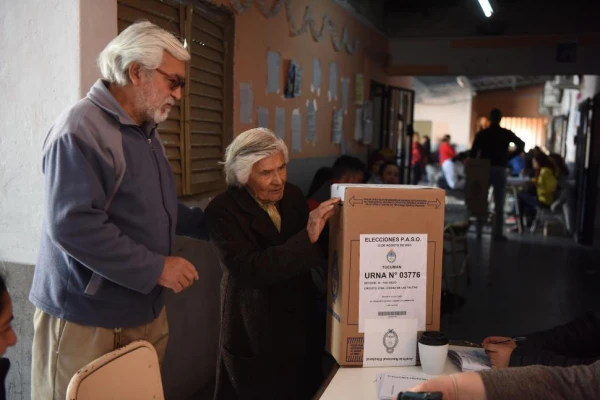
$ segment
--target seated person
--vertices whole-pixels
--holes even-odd
[[[525,157],[522,152],[521,154],[517,155],[510,159],[508,165],[510,169],[511,173],[511,176],[515,177],[519,177],[524,172],[525,168]]]
[[[400,184],[400,171],[398,166],[395,162],[391,161],[387,161],[382,164],[379,171],[379,175],[381,178],[381,184]]]
[[[331,179],[325,182],[308,200],[309,211],[316,209],[323,202],[330,199],[331,185],[335,183],[343,183],[356,184],[364,182],[366,169],[364,163],[359,159],[355,157],[347,155],[342,155],[334,162],[331,173]],[[319,238],[319,244],[324,254],[328,254],[329,233],[328,229],[328,225],[326,225],[321,236]],[[326,282],[326,271],[323,271],[324,275]]]
[[[320,167],[316,172],[314,176],[308,191],[306,197],[309,198],[319,189],[323,186],[324,183],[330,181],[332,177],[332,167]]]
[[[447,133],[442,139],[438,149],[439,155],[439,161],[441,165],[447,160],[452,158],[456,156],[456,152],[454,148],[451,144],[451,136]]]
[[[448,189],[455,190],[462,190],[465,188],[466,180],[466,176],[464,163],[468,156],[469,152],[462,152],[450,159],[447,159],[442,165],[442,170],[445,181]]]
[[[594,312],[565,324],[548,330],[538,332],[525,336],[527,340],[518,344],[509,337],[493,336],[484,339],[483,344],[490,359],[492,367],[499,368],[534,365],[559,366],[567,367],[580,364],[588,365],[600,360],[600,312]]]
[[[535,172],[533,168],[533,160],[534,156],[540,153],[543,153],[542,149],[538,146],[535,146],[535,147],[528,151],[524,156],[525,161],[525,165],[524,169],[521,174],[521,176],[528,177],[533,177],[535,176]]]
[[[524,216],[530,217],[529,222],[535,215],[536,209],[540,207],[548,207],[554,202],[557,185],[557,180],[552,163],[547,155],[543,153],[537,153],[533,158],[532,164],[537,176],[531,180],[535,187],[535,195],[527,191],[522,191],[518,193],[518,202],[522,220]]]
[[[367,183],[372,184],[381,184],[381,176],[379,175],[379,171],[381,166],[385,160],[383,156],[379,151],[375,151],[369,158],[368,163],[369,168],[368,169],[369,174],[369,178]]]

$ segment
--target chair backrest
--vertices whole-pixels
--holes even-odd
[[[88,364],[77,372],[72,378],[67,389],[66,400],[103,400],[116,399],[141,400],[145,399],[164,400],[163,390],[159,363],[156,351],[148,341],[135,341],[110,353],[102,356]]]
[[[563,181],[557,186],[556,197],[550,208],[551,208],[552,212],[559,212],[562,206],[568,203],[571,190],[570,185],[567,181]]]

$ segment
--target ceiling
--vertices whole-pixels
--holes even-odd
[[[537,76],[504,75],[500,76],[483,76],[463,77],[462,84],[469,87],[476,92],[500,89],[513,88],[544,83],[554,77],[550,76]],[[444,91],[450,89],[461,87],[457,76],[417,76],[416,79],[431,91]]]
[[[349,7],[391,38],[410,37],[432,37],[508,35],[555,34],[600,33],[600,26],[597,22],[597,12],[593,2],[585,0],[489,0],[494,11],[490,18],[485,17],[477,0],[333,0],[343,5]]]
[[[373,0],[374,4],[379,4],[382,13],[384,31],[391,37],[437,37],[482,35],[591,33],[600,32],[600,26],[597,22],[597,13],[592,2],[581,0],[489,0],[495,13],[489,18],[485,17],[477,0]]]

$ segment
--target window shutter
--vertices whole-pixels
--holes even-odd
[[[227,115],[232,113],[228,92],[231,90],[226,78],[230,59],[228,52],[228,43],[231,30],[231,22],[217,11],[209,8],[195,6],[191,20],[190,41],[190,51],[193,59],[190,66],[189,113],[189,139],[187,144],[190,157],[189,194],[197,194],[217,190],[224,187],[224,177],[223,168],[219,163],[223,158],[224,149],[231,135],[226,133],[231,128]]]

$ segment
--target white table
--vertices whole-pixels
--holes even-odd
[[[378,373],[393,372],[399,372],[410,375],[422,375],[425,377],[432,377],[424,374],[420,366],[412,366],[408,367],[394,367],[372,368],[346,367],[340,367],[320,398],[322,400],[338,400],[342,399],[347,400],[378,400],[377,395],[376,378]],[[448,375],[461,371],[447,358],[446,365],[443,374]]]
[[[531,178],[525,177],[507,177],[507,185],[512,186],[521,186],[526,184],[529,182],[531,182]]]

